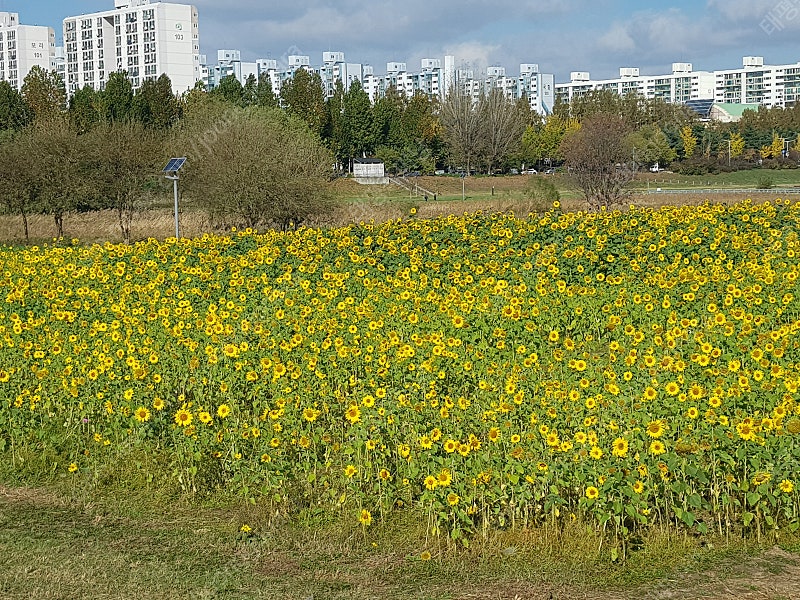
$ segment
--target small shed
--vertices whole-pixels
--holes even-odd
[[[385,175],[385,167],[384,162],[379,159],[373,158],[358,158],[353,160],[353,176],[357,182],[365,184],[384,184],[388,182]]]

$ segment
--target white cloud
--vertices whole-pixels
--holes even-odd
[[[600,37],[597,44],[603,49],[615,53],[635,51],[636,43],[628,31],[625,25],[617,23],[608,32]]]

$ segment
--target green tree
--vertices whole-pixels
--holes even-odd
[[[345,98],[346,93],[341,80],[336,80],[334,84],[334,93],[326,100],[326,107],[327,113],[323,135],[325,142],[336,158],[338,164],[337,168],[345,167],[349,164],[350,152],[350,144],[344,116]]]
[[[311,73],[304,69],[297,69],[292,78],[283,83],[280,94],[282,103],[288,113],[299,118],[307,124],[312,132],[321,137],[324,131],[327,112],[324,91],[319,73]]]
[[[180,104],[177,97],[173,94],[171,81],[166,74],[162,74],[157,80],[146,80],[136,92],[133,99],[131,113],[132,117],[147,126],[158,129],[167,129],[173,126],[180,117]]]
[[[544,122],[540,126],[529,125],[523,135],[521,157],[523,162],[533,165],[550,158],[551,162],[562,162],[561,142],[565,136],[579,129],[580,125],[576,118],[568,117],[563,117],[554,113],[547,116]]]
[[[226,76],[221,79],[218,86],[213,89],[210,93],[213,97],[219,98],[231,104],[238,106],[245,106],[245,92],[242,85],[235,75],[231,74]]]
[[[85,133],[98,124],[101,120],[103,107],[102,100],[99,93],[95,89],[87,85],[82,88],[77,90],[70,99],[69,104],[69,114],[70,120],[78,133]]]
[[[363,89],[359,81],[354,80],[344,96],[342,115],[348,154],[352,157],[361,156],[372,151],[372,144],[373,140],[372,133],[373,128],[372,119],[372,106],[368,95]]]
[[[252,107],[236,111],[226,128],[219,133],[212,152],[190,157],[183,175],[187,191],[209,214],[215,223],[252,227],[275,226],[286,229],[326,215],[334,204],[329,184],[333,157],[303,121],[278,109]]]
[[[133,115],[133,107],[134,93],[131,81],[126,72],[119,71],[111,73],[105,88],[101,93],[101,111],[104,121],[111,122],[124,122],[130,119]]]
[[[7,130],[17,130],[23,127],[29,123],[31,116],[27,105],[23,97],[18,90],[6,81],[0,81],[0,131]]]
[[[258,104],[258,81],[255,75],[251,72],[248,76],[243,87],[243,106],[253,106]]]
[[[160,182],[160,170],[165,163],[165,156],[162,133],[134,121],[115,121],[102,124],[85,135],[86,145],[87,180],[92,191],[92,199],[95,208],[106,208],[115,210],[123,239],[128,244],[131,240],[131,228],[136,213],[144,207],[146,201]]]
[[[54,71],[49,72],[38,66],[34,66],[25,78],[21,90],[22,96],[34,120],[47,121],[62,117],[66,109],[66,90],[62,77]]]
[[[256,91],[256,105],[262,107],[267,107],[274,108],[278,106],[278,98],[274,92],[270,78],[268,73],[264,72],[259,75]]]
[[[675,160],[677,156],[676,152],[670,145],[666,135],[659,127],[653,124],[649,124],[641,127],[630,135],[628,142],[635,151],[635,155],[637,162],[647,165],[653,165],[654,163],[667,164]]]
[[[15,132],[9,135],[0,137],[0,200],[5,211],[11,214],[19,215],[22,222],[24,241],[29,242],[29,232],[28,217],[33,211],[38,198],[38,185],[42,182],[27,166],[27,151],[19,141],[19,133]]]
[[[85,157],[85,137],[79,135],[73,124],[68,119],[59,119],[50,122],[34,124],[19,135],[17,142],[27,159],[26,168],[30,171],[25,177],[26,182],[35,193],[36,202],[29,207],[37,213],[50,215],[54,221],[57,237],[64,237],[64,219],[67,213],[76,210],[91,187],[86,178]]]
[[[378,98],[373,107],[373,128],[372,132],[373,144],[376,148],[382,146],[396,149],[402,147],[405,137],[403,125],[403,119],[406,102],[405,97],[399,93],[394,86],[390,86],[382,97]]]

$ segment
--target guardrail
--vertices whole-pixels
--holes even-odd
[[[662,188],[643,190],[639,190],[648,194],[717,194],[724,193],[728,194],[735,193],[743,193],[748,194],[757,193],[761,194],[765,193],[776,194],[800,194],[800,187],[796,188],[702,188],[678,189]]]

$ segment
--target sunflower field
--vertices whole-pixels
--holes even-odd
[[[797,530],[800,525],[800,302],[798,298],[800,203],[778,202],[564,214],[557,208],[538,216],[472,214],[429,220],[415,218],[334,229],[260,233],[249,231],[191,239],[148,240],[131,245],[60,243],[37,247],[0,249],[0,452],[8,465],[24,450],[48,454],[63,477],[91,478],[99,465],[130,452],[159,454],[187,494],[224,491],[245,497],[346,515],[367,528],[396,511],[418,511],[431,531],[464,538],[484,528],[534,526],[545,521],[582,518],[621,536],[658,523],[704,532]],[[115,469],[137,468],[124,460]]]

